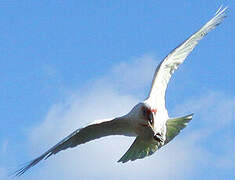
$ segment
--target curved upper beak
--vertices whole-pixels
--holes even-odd
[[[156,133],[153,138],[157,141],[161,143],[165,142],[164,141],[164,140],[160,133]]]

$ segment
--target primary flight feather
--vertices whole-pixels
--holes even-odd
[[[136,138],[131,146],[118,162],[125,162],[143,158],[152,154],[161,147],[173,139],[187,124],[192,118],[193,114],[177,118],[169,118],[167,110],[165,106],[165,94],[168,83],[173,73],[184,61],[189,54],[203,37],[209,32],[222,22],[226,15],[225,13],[227,8],[220,8],[216,13],[214,17],[170,53],[166,57],[158,66],[153,77],[152,86],[148,98],[144,101],[138,104],[126,115],[119,117],[95,122],[85,127],[79,129],[75,131],[51,148],[40,156],[31,161],[23,167],[15,172],[14,175],[19,176],[26,172],[30,168],[36,165],[40,161],[49,157],[61,151],[105,136],[116,135],[135,136]]]

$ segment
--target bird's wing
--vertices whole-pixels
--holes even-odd
[[[120,162],[124,163],[129,161],[135,161],[133,160],[144,158],[144,157],[152,155],[153,153],[162,147],[162,145],[154,140],[153,139],[148,141],[146,141],[142,139],[138,136],[133,143],[126,153],[124,154],[118,162]],[[183,128],[186,127],[187,123],[192,119],[193,114],[188,115],[183,117],[171,119],[167,120],[166,124],[167,128],[166,135],[166,139],[164,143],[165,146],[169,141],[170,141],[177,135],[178,135]]]
[[[58,143],[43,154],[26,164],[25,166],[13,173],[15,176],[19,176],[26,172],[28,169],[34,166],[40,161],[43,159],[46,159],[52,155],[57,153],[68,148],[71,148],[95,139],[110,135],[126,135],[131,132],[130,131],[130,127],[127,119],[120,117],[122,118],[117,118],[110,120],[98,121],[91,124],[83,128],[79,129],[75,131]]]
[[[191,121],[193,114],[188,115],[183,117],[175,118],[168,119],[166,123],[166,139],[164,143],[164,145],[171,141],[172,139],[180,133],[180,131],[186,127],[189,121]]]
[[[167,86],[168,83],[171,77],[174,72],[185,59],[198,43],[207,33],[213,29],[222,22],[222,21],[226,16],[225,12],[227,8],[220,8],[216,13],[214,17],[210,20],[201,28],[195,33],[192,35],[169,54],[167,56],[158,66],[155,72],[154,77],[152,82],[152,86],[150,91],[149,96],[146,101],[153,107],[157,109],[164,108],[165,110],[165,93]]]
[[[158,148],[158,145],[155,140],[155,142],[151,140],[152,141],[147,141],[143,140],[140,136],[138,136],[128,150],[121,158],[118,162],[120,162],[124,163],[130,160],[133,161],[137,159],[140,159],[145,157],[148,156],[152,155]]]

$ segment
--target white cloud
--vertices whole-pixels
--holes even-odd
[[[198,165],[214,165],[209,163],[213,157],[217,161],[224,167],[232,163],[228,158],[232,153],[229,151],[225,151],[218,157],[204,145],[206,140],[211,140],[211,135],[216,133],[218,130],[222,131],[224,127],[231,125],[231,120],[235,118],[234,111],[235,100],[221,94],[208,93],[201,97],[190,100],[177,107],[173,112],[185,114],[193,110],[196,114],[194,119],[182,134],[166,146],[150,157],[125,164],[118,163],[116,162],[126,151],[134,139],[120,136],[116,136],[99,139],[81,146],[61,152],[45,161],[41,163],[24,175],[23,179],[56,179],[60,180],[67,179],[138,179],[181,179],[192,177],[198,171],[194,171]],[[34,157],[43,152],[52,145],[60,140],[74,130],[97,119],[107,118],[124,114],[130,110],[130,108],[140,100],[129,92],[133,90],[146,86],[151,80],[156,62],[153,58],[144,57],[129,63],[122,63],[109,72],[106,77],[94,81],[86,86],[86,92],[73,92],[65,101],[52,106],[43,122],[31,130],[29,134],[32,153]],[[233,146],[233,142],[226,141],[227,146]],[[202,123],[202,125],[197,127],[198,123]],[[212,145],[216,144],[213,140]],[[217,165],[216,168],[221,168]],[[121,89],[125,90],[119,91]]]
[[[235,139],[234,137],[230,137],[230,139],[225,141],[223,144],[224,146],[223,151],[222,153],[218,155],[216,164],[215,165],[216,167],[220,169],[231,170],[234,172],[235,170],[235,157],[234,153],[235,147]]]
[[[6,180],[8,178],[6,169],[2,167],[0,167],[0,179],[2,180]]]
[[[6,154],[8,149],[8,145],[9,143],[7,139],[5,139],[2,143],[1,148],[1,152],[4,156]]]
[[[195,113],[194,118],[190,125],[193,129],[197,131],[198,135],[200,134],[200,139],[197,140],[197,142],[204,150],[208,154],[208,158],[206,158],[208,165],[216,169],[235,169],[235,156],[234,152],[235,146],[235,136],[234,132],[235,122],[234,123],[235,115],[235,98],[228,96],[223,93],[219,92],[204,92],[202,96],[198,97],[194,97],[186,102],[178,106],[174,110],[174,112],[180,112],[180,114],[185,111],[189,112],[192,111]]]
[[[222,128],[220,127],[228,126],[233,120],[235,116],[235,98],[227,96],[224,94],[220,92],[205,92],[199,97],[193,97],[189,100],[186,102],[179,105],[175,108],[173,112],[176,114],[181,114],[185,112],[194,112],[195,116],[199,117],[204,125],[211,126],[210,128]]]
[[[158,63],[154,58],[153,56],[149,55],[144,55],[134,60],[126,62],[126,61],[121,62],[121,63],[113,68],[111,72],[112,74],[112,80],[114,80],[119,87],[121,87],[125,88],[125,90],[139,89],[151,84],[152,79],[153,75]]]

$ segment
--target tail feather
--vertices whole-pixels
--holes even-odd
[[[166,139],[165,144],[166,144],[171,141],[174,137],[178,135],[182,129],[184,129],[191,120],[193,116],[193,112],[192,114],[177,118],[172,118],[168,120],[167,119],[166,126],[167,126]]]

